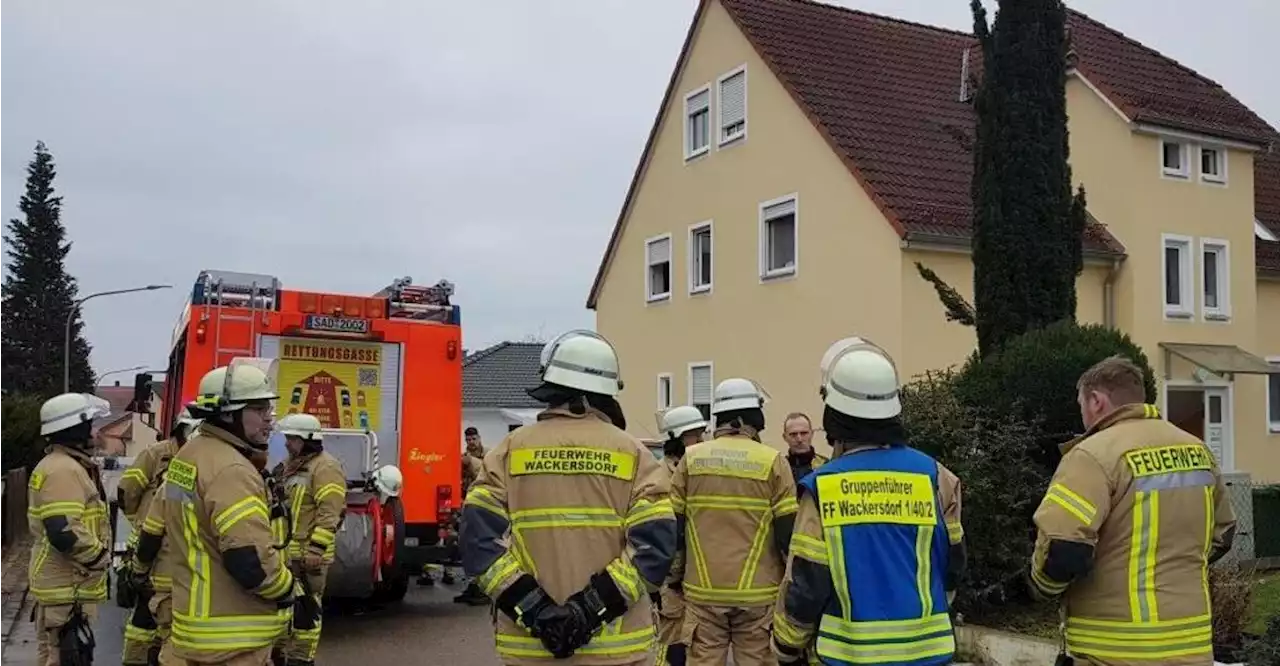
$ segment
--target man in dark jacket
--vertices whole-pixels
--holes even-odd
[[[817,454],[812,445],[813,429],[810,418],[805,414],[800,412],[794,412],[786,416],[783,428],[783,434],[789,448],[787,460],[797,487],[801,479],[811,472],[827,462],[827,458]]]

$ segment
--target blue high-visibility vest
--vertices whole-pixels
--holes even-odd
[[[938,495],[938,466],[931,457],[905,445],[865,450],[840,456],[800,481],[804,494],[813,494],[819,508],[835,595],[824,610],[816,642],[817,655],[825,664],[896,664],[922,666],[950,663],[956,649],[944,584],[948,562],[949,542]]]

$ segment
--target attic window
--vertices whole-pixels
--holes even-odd
[[[719,139],[717,144],[721,146],[745,137],[747,128],[746,71],[744,66],[719,78],[718,83]]]
[[[1218,148],[1201,146],[1200,151],[1200,175],[1202,180],[1213,183],[1226,183],[1226,152]]]

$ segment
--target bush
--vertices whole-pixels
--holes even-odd
[[[1265,633],[1260,637],[1252,639],[1246,639],[1243,654],[1246,663],[1252,665],[1271,665],[1280,664],[1280,615],[1268,619]]]
[[[1209,580],[1212,615],[1213,640],[1216,656],[1221,661],[1237,661],[1236,652],[1242,647],[1244,629],[1249,621],[1254,581],[1252,568],[1246,568],[1235,562],[1223,562],[1209,569]]]
[[[1154,402],[1156,397],[1154,374],[1143,351],[1124,333],[1098,325],[1080,326],[1069,320],[1023,335],[1010,341],[1000,350],[983,358],[972,356],[956,377],[956,392],[962,403],[991,414],[1014,415],[1025,423],[1039,423],[1040,433],[1031,455],[1048,470],[1053,470],[1060,457],[1056,446],[1082,431],[1077,398],[1076,384],[1081,374],[1094,364],[1110,356],[1119,354],[1130,358],[1144,370],[1147,401]]]
[[[962,479],[962,520],[967,538],[968,572],[957,593],[955,607],[972,619],[990,615],[1012,602],[1030,602],[1025,581],[1034,540],[1032,516],[1043,495],[1049,478],[1027,456],[1037,436],[1036,424],[1021,422],[1012,413],[995,417],[966,406],[957,399],[955,391],[956,375],[948,371],[929,374],[903,388],[903,418],[910,444],[931,455]]]
[[[38,396],[19,394],[5,396],[0,404],[0,447],[5,469],[14,469],[22,467],[33,468],[43,455],[46,443],[39,433],[40,425],[39,411],[43,401]]]

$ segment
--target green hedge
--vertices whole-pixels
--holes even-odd
[[[43,401],[37,396],[18,394],[4,396],[0,406],[0,443],[2,447],[3,466],[6,470],[24,467],[31,469],[43,457],[46,441],[39,434],[40,422],[39,411]]]

